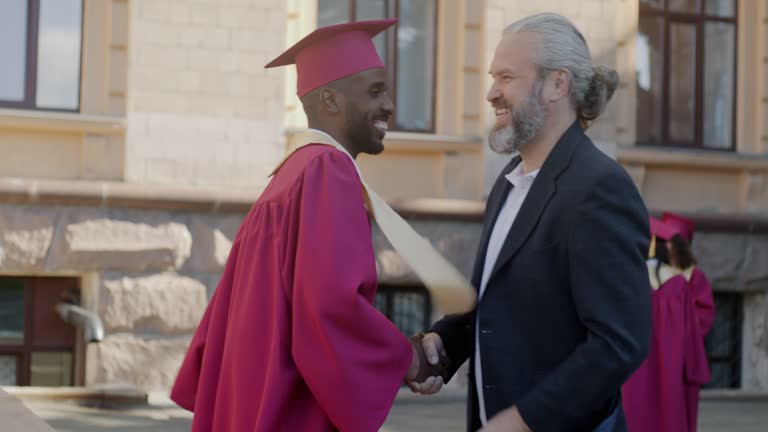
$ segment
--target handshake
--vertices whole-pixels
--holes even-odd
[[[441,389],[444,382],[448,380],[451,365],[443,345],[441,337],[437,333],[431,332],[426,334],[420,333],[408,338],[413,348],[414,354],[412,363],[409,369],[405,380],[411,391],[427,395],[436,393]]]

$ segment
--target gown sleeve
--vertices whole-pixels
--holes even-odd
[[[170,398],[181,407],[189,411],[194,411],[197,393],[202,367],[202,363],[206,337],[208,328],[210,321],[210,308],[208,308],[203,318],[199,324],[189,346],[171,392]]]
[[[691,293],[696,314],[699,331],[702,337],[706,335],[712,327],[715,316],[715,311],[713,295],[711,286],[705,274],[697,268],[695,268],[691,280]]]
[[[292,355],[300,373],[322,408],[340,431],[376,432],[385,420],[412,359],[413,350],[408,341],[389,320],[372,305],[376,282],[376,271],[369,220],[365,209],[360,180],[352,161],[340,151],[319,154],[306,166],[300,190],[295,191],[293,210],[298,223],[292,281],[285,283],[291,287],[292,315]]]
[[[198,413],[196,406],[201,388],[210,387],[216,383],[217,373],[221,366],[226,327],[226,320],[222,320],[228,304],[233,280],[234,267],[239,250],[240,242],[236,239],[233,245],[227,265],[219,283],[210,300],[194,334],[188,348],[171,392],[171,399],[184,409]],[[207,368],[202,367],[207,354]],[[203,410],[211,408],[204,405]],[[206,374],[203,369],[208,369]]]
[[[687,383],[691,385],[700,386],[709,382],[711,378],[711,372],[708,365],[704,338],[711,328],[714,318],[714,302],[710,285],[706,277],[700,270],[694,269],[688,284],[686,320],[685,363],[685,378]]]

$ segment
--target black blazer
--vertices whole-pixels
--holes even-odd
[[[480,426],[474,377],[475,316],[479,309],[479,332],[486,413],[489,419],[498,412],[515,405],[533,432],[590,432],[621,404],[620,393],[621,385],[646,357],[650,342],[651,320],[650,291],[645,261],[649,245],[648,215],[640,195],[627,173],[614,161],[598,150],[576,122],[562,136],[541,168],[506,238],[482,298],[475,311],[462,315],[448,315],[431,328],[441,336],[455,369],[470,357],[470,378],[468,405],[468,430],[475,432]],[[495,182],[487,203],[483,232],[472,279],[479,288],[490,232],[512,186],[504,176],[517,166],[521,158],[515,157]],[[614,431],[626,431],[623,413],[619,412]]]

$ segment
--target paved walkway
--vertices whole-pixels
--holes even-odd
[[[50,426],[29,410],[15,397],[6,393],[0,387],[0,417],[4,431],[23,432],[52,432]]]
[[[465,432],[465,399],[454,396],[433,401],[428,398],[399,398],[392,411],[385,425],[386,432],[422,431],[427,432]],[[768,400],[750,401],[710,400],[701,400],[700,405],[699,425],[698,432],[768,432]]]
[[[58,432],[186,432],[190,430],[191,414],[175,406],[161,395],[151,395],[150,406],[132,409],[110,410],[87,408],[65,403],[37,402],[25,403],[30,409],[49,423]],[[464,432],[465,408],[463,397],[454,392],[436,397],[422,397],[406,394],[399,397],[381,432]],[[768,400],[749,401],[705,400],[701,402],[699,432],[766,432],[768,423]]]

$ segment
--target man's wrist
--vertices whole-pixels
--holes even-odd
[[[533,432],[528,426],[519,411],[516,405],[511,407],[505,410],[505,414],[509,416],[514,423],[518,426],[520,431],[525,432]]]

